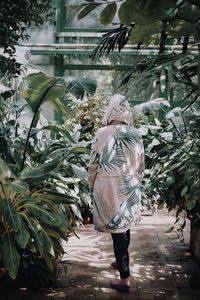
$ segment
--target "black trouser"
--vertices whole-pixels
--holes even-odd
[[[113,233],[111,234],[113,241],[113,247],[115,256],[119,271],[121,279],[122,279],[126,278],[130,276],[129,267],[129,256],[128,249],[130,241],[130,230],[125,231],[127,232],[121,233]]]

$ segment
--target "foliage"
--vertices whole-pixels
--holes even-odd
[[[199,154],[200,142],[199,123],[200,117],[198,111],[184,113],[182,109],[178,108],[173,109],[167,113],[165,111],[165,118],[162,123],[156,118],[155,109],[153,114],[151,104],[147,102],[148,108],[144,110],[146,104],[142,104],[146,119],[143,116],[141,120],[136,120],[144,139],[146,159],[146,167],[144,181],[144,191],[143,204],[154,210],[158,207],[167,206],[169,210],[176,209],[176,224],[183,219],[180,217],[188,217],[198,224],[200,224],[200,216],[199,189],[200,175]],[[183,229],[185,225],[184,218],[179,229]],[[140,124],[143,119],[143,125]],[[160,107],[157,106],[156,110]]]
[[[1,0],[0,25],[0,47],[9,55],[6,59],[4,56],[0,55],[0,66],[1,76],[8,72],[11,74],[19,73],[19,65],[15,59],[15,47],[18,43],[20,39],[28,39],[28,36],[25,32],[28,27],[33,23],[34,23],[38,26],[51,18],[52,14],[51,8],[52,2],[51,0],[46,0],[42,1],[38,0],[27,0],[23,1],[17,0],[14,1],[10,0]]]
[[[162,53],[168,36],[169,36],[178,38],[184,36],[188,37],[192,35],[198,34],[198,22],[200,17],[199,2],[197,1],[192,1],[184,0],[180,1],[166,0],[162,1],[156,0],[136,0],[106,1],[91,0],[93,1],[87,1],[79,6],[77,18],[80,19],[86,17],[95,7],[103,6],[103,9],[100,14],[100,22],[105,25],[111,24],[116,13],[120,22],[120,23],[126,26],[132,26],[130,34],[130,41],[135,44],[154,42],[157,34],[160,35],[160,50]],[[117,37],[116,42],[117,44]]]
[[[67,105],[68,98],[66,94],[67,87],[55,78],[50,78],[42,73],[35,73],[27,77],[28,88],[22,91],[9,88],[2,84],[1,87],[2,93],[0,97],[1,130],[0,135],[1,144],[0,151],[1,155],[0,162],[0,229],[1,233],[0,264],[4,266],[11,278],[15,279],[23,263],[24,252],[28,251],[32,254],[31,259],[37,262],[37,258],[42,260],[46,268],[42,268],[46,273],[46,269],[52,270],[54,266],[53,262],[56,257],[63,254],[62,240],[68,240],[68,231],[73,231],[73,227],[81,220],[81,212],[85,206],[89,207],[91,201],[88,195],[88,188],[85,180],[87,173],[84,167],[89,158],[89,150],[86,145],[80,142],[75,131],[73,135],[62,125],[63,119],[52,119],[52,123],[48,122],[43,115],[45,110],[43,106],[47,101],[51,102],[57,112],[63,112],[65,107],[65,118],[67,111]],[[24,116],[29,111],[29,126],[23,122]],[[82,97],[82,89],[77,96]],[[22,85],[18,82],[17,86]]]
[[[158,55],[155,59],[152,57],[148,57],[141,62],[133,66],[131,71],[126,74],[121,83],[123,85],[127,83],[132,79],[140,87],[146,89],[146,99],[152,99],[159,96],[167,97],[169,100],[173,100],[173,88],[179,83],[183,84],[188,93],[183,97],[191,102],[189,104],[195,103],[198,97],[200,88],[198,70],[198,48],[196,48],[196,55],[185,55],[189,53],[188,46],[193,47],[199,42],[199,34],[200,30],[199,26],[200,12],[200,8],[199,1],[187,0],[164,0],[166,1],[139,0],[103,1],[93,0],[87,1],[79,6],[77,15],[78,19],[85,17],[90,13],[91,9],[98,7],[102,7],[99,19],[102,24],[106,25],[111,24],[115,15],[119,20],[119,26],[113,29],[107,30],[99,44],[94,50],[91,56],[93,60],[98,53],[103,54],[108,54],[112,51],[116,50],[120,51],[129,43],[136,45],[138,50],[142,47],[147,49],[151,44],[158,49]],[[171,45],[180,45],[178,52],[172,50]]]
[[[180,54],[173,53],[171,54],[162,54],[154,58],[145,58],[138,63],[133,66],[133,70],[126,74],[122,80],[121,84],[124,85],[132,79],[136,87],[140,89],[143,88],[145,91],[145,99],[152,99],[159,95],[159,96],[167,98],[173,106],[173,100],[175,96],[179,101],[179,105],[184,106],[187,99],[187,104],[184,109],[188,109],[194,102],[198,100],[199,91],[197,75],[198,71],[198,57],[191,54],[187,56]],[[176,86],[181,86],[184,90],[184,96],[182,99],[176,95]]]
[[[72,131],[75,129],[78,124],[80,124],[80,129],[81,137],[79,138],[86,140],[91,140],[93,135],[100,126],[101,128],[101,120],[103,116],[104,110],[107,104],[107,99],[97,93],[94,95],[90,95],[92,96],[84,97],[81,101],[80,99],[72,98],[68,103],[68,107],[70,118],[66,118],[66,120],[64,124],[65,128],[68,128],[68,130]]]

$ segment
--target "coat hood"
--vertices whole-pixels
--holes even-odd
[[[118,121],[126,123],[128,125],[133,125],[133,117],[131,108],[128,102],[125,97],[125,96],[118,94],[114,94],[110,99],[109,105],[108,106],[105,112],[105,114],[102,121],[102,125],[105,126],[109,125],[111,121]]]

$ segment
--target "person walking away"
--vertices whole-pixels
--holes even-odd
[[[144,168],[144,152],[142,139],[137,129],[133,127],[133,118],[131,109],[129,104],[123,95],[116,94],[111,98],[102,122],[103,127],[97,130],[92,145],[90,160],[88,168],[88,183],[93,199],[93,217],[94,227],[96,231],[101,232],[110,233],[112,237],[115,260],[111,265],[119,270],[120,278],[110,282],[111,287],[123,292],[129,292],[130,286],[129,256],[128,249],[130,241],[130,230],[131,226],[136,224],[141,218],[141,185],[142,175]]]

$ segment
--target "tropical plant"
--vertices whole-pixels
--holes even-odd
[[[199,183],[200,174],[199,173],[199,149],[200,145],[199,140],[199,113],[197,109],[186,113],[180,108],[175,108],[171,110],[165,108],[165,114],[164,119],[160,122],[156,117],[154,100],[137,106],[136,112],[143,112],[141,119],[134,120],[142,133],[145,146],[146,162],[146,167],[144,179],[144,187],[143,204],[153,211],[166,205],[169,211],[176,209],[176,217],[175,222],[178,226],[178,230],[174,224],[169,230],[177,229],[182,241],[183,239],[182,231],[186,223],[186,218],[190,218],[194,224],[199,226],[200,222]],[[161,108],[157,103],[156,111]]]
[[[18,0],[14,1],[10,0],[1,0],[0,25],[0,48],[9,55],[8,56],[0,55],[0,77],[4,76],[6,73],[11,75],[20,73],[21,64],[16,61],[15,54],[15,46],[18,44],[19,40],[24,40],[29,38],[25,31],[33,22],[37,26],[50,19],[52,15],[52,0],[37,1],[39,0],[28,0],[22,1]]]
[[[72,135],[62,124],[67,113],[67,101],[66,92],[70,89],[62,84],[55,78],[50,78],[42,73],[36,73],[27,77],[28,88],[22,91],[18,90],[15,91],[2,85],[3,92],[0,97],[1,103],[1,132],[0,137],[2,142],[0,164],[0,227],[1,235],[0,258],[0,265],[5,267],[10,277],[15,279],[23,264],[25,257],[29,252],[30,260],[37,263],[40,258],[43,262],[43,271],[51,270],[54,266],[53,262],[55,258],[63,254],[62,239],[68,240],[68,234],[81,219],[81,212],[85,206],[90,206],[90,198],[85,180],[87,173],[84,167],[89,157],[89,150],[85,144],[80,142],[76,132]],[[50,124],[44,117],[43,112],[46,101],[52,102],[52,110],[62,113],[62,118],[53,118]],[[22,116],[28,108],[30,113],[29,127],[22,122]],[[83,88],[78,96],[82,98]],[[76,78],[75,86],[80,82]],[[74,86],[71,80],[70,87]]]
[[[112,51],[116,50],[120,51],[129,43],[136,46],[139,51],[140,48],[151,49],[151,44],[158,49],[158,56],[152,57],[150,51],[148,57],[138,63],[134,64],[131,71],[125,74],[121,84],[123,85],[127,83],[136,85],[136,87],[145,90],[145,99],[152,99],[156,97],[166,97],[172,102],[174,96],[180,95],[180,91],[176,88],[181,84],[186,92],[181,95],[182,100],[188,100],[188,106],[192,105],[198,98],[200,86],[198,72],[198,56],[199,30],[200,8],[199,1],[193,0],[167,0],[163,1],[141,0],[101,1],[95,0],[84,2],[80,5],[75,6],[78,19],[84,18],[94,9],[102,7],[99,18],[101,23],[106,26],[112,23],[114,18],[118,18],[119,22],[118,27],[113,29],[107,30],[99,44],[94,50],[92,56],[93,60],[97,54],[108,54]],[[182,105],[178,96],[179,104]]]
[[[159,44],[159,52],[160,54],[164,52],[167,40],[168,37],[179,38],[184,37],[188,38],[191,36],[194,38],[199,36],[198,27],[198,22],[200,17],[199,2],[195,0],[166,0],[161,2],[158,0],[137,0],[103,1],[94,0],[73,6],[77,11],[77,16],[78,20],[87,16],[90,12],[98,7],[102,7],[102,10],[100,14],[100,22],[104,25],[111,24],[116,14],[121,25],[120,25],[119,29],[111,31],[106,35],[107,39],[103,39],[101,50],[105,50],[109,52],[118,46],[120,51],[129,39],[132,44],[138,44],[138,48],[143,44],[147,45],[150,43]],[[188,40],[186,40],[182,48],[187,48]]]

